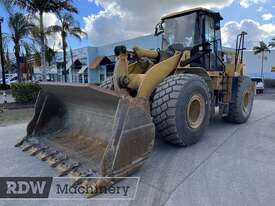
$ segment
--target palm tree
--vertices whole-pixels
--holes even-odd
[[[20,59],[21,49],[22,47],[27,48],[25,47],[29,44],[28,43],[26,40],[31,30],[34,26],[33,24],[29,22],[27,17],[24,14],[17,12],[15,14],[11,14],[8,21],[8,24],[11,31],[11,38],[14,44],[14,52],[16,60],[16,64],[18,73],[18,80],[21,81],[21,77],[22,75],[20,69]]]
[[[4,33],[2,33],[2,42],[4,54],[4,63],[6,71],[9,70],[9,69],[11,65],[11,63],[9,55],[9,45],[10,41],[8,40],[10,40],[8,34]]]
[[[7,48],[6,47],[5,58],[4,56],[5,60],[4,59],[5,63],[5,67],[6,71],[9,71],[11,67],[12,63],[10,59],[9,53],[9,49]]]
[[[41,65],[44,66],[46,65],[46,49],[45,36],[44,27],[43,14],[48,12],[52,12],[53,13],[58,14],[62,11],[67,11],[73,13],[78,13],[78,11],[76,7],[72,5],[73,1],[74,0],[0,0],[6,7],[11,8],[11,5],[15,5],[27,10],[29,13],[34,14],[38,14],[39,16],[39,30],[40,35],[41,59]],[[45,75],[43,75],[44,80],[45,79]]]
[[[66,51],[68,46],[67,39],[68,36],[70,35],[75,37],[80,40],[81,40],[83,36],[86,36],[86,32],[82,31],[79,25],[70,13],[64,13],[59,15],[60,25],[55,25],[48,28],[48,33],[60,33],[61,35],[62,40],[63,58],[63,73],[65,82],[67,82],[66,71],[67,55]]]
[[[265,42],[261,41],[259,42],[259,46],[255,46],[253,49],[255,55],[261,54],[261,77],[263,78],[264,67],[265,53],[268,52],[270,53],[270,50],[268,46]]]
[[[15,1],[13,0],[0,0],[0,3],[5,9],[8,13],[12,12],[13,8],[14,4],[15,6]]]
[[[269,47],[274,48],[275,48],[275,39],[274,37],[270,43],[269,42]]]

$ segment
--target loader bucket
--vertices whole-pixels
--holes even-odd
[[[120,177],[129,175],[139,168],[152,151],[155,136],[154,131],[154,125],[151,120],[149,104],[147,100],[140,98],[133,98],[119,95],[114,92],[96,87],[91,85],[40,83],[42,89],[38,97],[33,118],[27,126],[27,136],[18,142],[16,146],[20,147],[31,155],[35,156],[57,169],[61,177],[67,175],[74,177]]]

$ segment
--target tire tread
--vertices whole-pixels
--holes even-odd
[[[181,93],[181,90],[191,81],[199,81],[203,82],[203,86],[206,91],[208,91],[210,101],[210,93],[209,88],[207,84],[202,77],[197,76],[199,75],[187,74],[176,74],[178,75],[173,75],[164,80],[159,86],[156,90],[153,98],[153,102],[151,105],[151,114],[153,118],[154,123],[156,127],[156,132],[159,137],[173,144],[181,146],[189,146],[190,144],[189,142],[185,141],[179,136],[176,125],[176,113],[177,101]]]

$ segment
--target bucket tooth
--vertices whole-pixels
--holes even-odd
[[[22,151],[25,152],[29,150],[34,146],[36,146],[36,144],[32,143],[24,143],[22,146]]]
[[[87,198],[91,198],[95,196],[97,194],[95,194],[97,189],[96,184],[96,179],[90,180],[92,179],[84,179],[80,185],[81,186],[85,188],[89,188],[89,193],[85,194]]]
[[[58,151],[54,150],[49,151],[47,150],[43,151],[41,151],[37,156],[40,160],[45,161],[49,158],[58,154]]]
[[[73,171],[68,174],[68,176],[74,179],[74,181],[72,185],[72,186],[76,186],[82,184],[86,179],[87,181],[86,177],[96,177],[96,173],[95,172],[91,170],[87,170],[83,172],[80,170],[83,168],[78,168],[78,169]]]
[[[72,187],[76,186],[82,183],[83,179],[84,176],[85,178],[85,174],[80,172],[78,168],[76,169],[75,169],[68,173],[67,176],[73,179],[72,183]]]
[[[59,175],[60,177],[65,176],[75,169],[77,169],[80,165],[81,164],[77,162],[73,163],[68,163],[64,162],[60,164],[59,164],[56,168],[59,173]]]
[[[46,160],[49,165],[54,168],[56,167],[64,161],[66,161],[68,158],[68,156],[64,154],[60,153],[58,153],[55,155],[50,157]]]
[[[25,141],[25,138],[20,138],[22,139],[19,139],[15,145],[15,147],[21,147]]]
[[[48,146],[43,146],[45,145],[41,146],[42,145],[38,146],[33,146],[28,152],[31,156],[35,156],[39,153],[46,150],[47,148],[48,150]]]

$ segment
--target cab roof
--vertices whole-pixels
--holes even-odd
[[[171,13],[162,17],[161,20],[162,20],[178,17],[186,15],[197,12],[205,13],[211,16],[217,16],[221,19],[219,20],[223,20],[223,18],[220,14],[220,13],[207,9],[206,8],[198,7],[199,8],[195,8],[187,10],[176,12]]]

